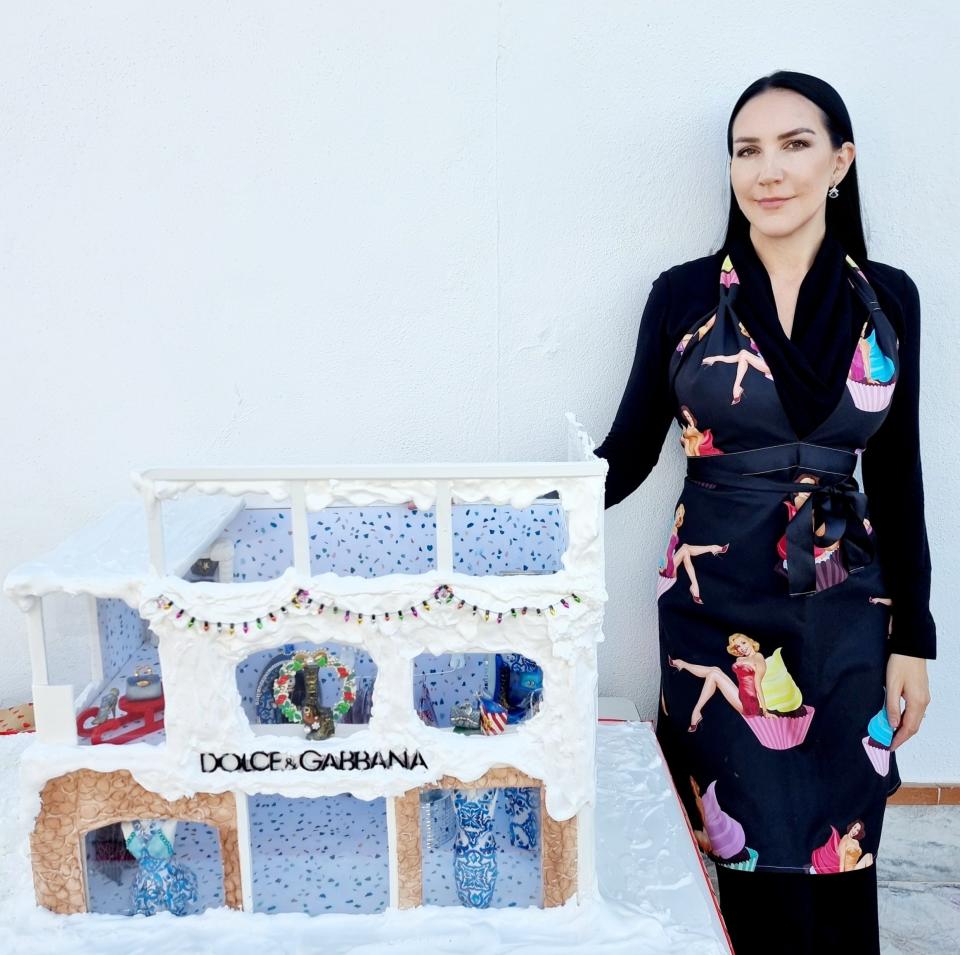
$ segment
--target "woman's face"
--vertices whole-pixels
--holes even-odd
[[[856,839],[860,838],[862,832],[862,828],[860,824],[854,824],[851,828],[849,834],[852,838]]]
[[[748,101],[736,116],[732,130],[731,186],[740,208],[755,231],[772,238],[786,237],[807,226],[824,222],[826,194],[831,185],[840,183],[854,159],[855,146],[845,142],[839,150],[833,148],[819,108],[800,94],[787,90],[767,90]],[[783,200],[767,204],[766,199]]]
[[[742,638],[738,638],[733,641],[732,646],[736,654],[741,657],[751,655],[753,648],[747,641]]]

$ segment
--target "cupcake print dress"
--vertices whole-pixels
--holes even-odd
[[[801,440],[787,418],[771,371],[735,308],[740,279],[728,255],[719,270],[717,306],[687,329],[670,353],[668,381],[678,439],[686,454],[687,475],[664,533],[663,555],[656,573],[662,680],[657,732],[702,848],[719,864],[743,870],[821,874],[871,866],[877,849],[886,797],[900,783],[883,706],[890,606],[866,499],[853,476],[858,457],[887,414],[898,378],[898,340],[866,277],[847,256],[844,274],[863,306],[863,329],[850,356],[847,386],[829,417]]]

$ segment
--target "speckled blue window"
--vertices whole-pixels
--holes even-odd
[[[132,662],[137,662],[133,659],[145,646],[145,624],[138,612],[119,599],[97,599],[97,614],[103,672],[105,680],[109,681],[116,676]]]
[[[437,546],[435,510],[411,510],[404,506],[332,507],[308,515],[312,575],[332,572],[342,576],[376,577],[393,573],[420,574],[435,570]],[[503,574],[550,574],[562,569],[562,556],[568,543],[563,510],[555,501],[546,500],[522,509],[483,503],[453,506],[453,570],[475,576]],[[235,547],[234,579],[238,581],[274,580],[293,565],[291,517],[288,508],[242,510],[223,532]]]
[[[311,915],[330,913],[376,913],[386,909],[389,894],[385,799],[365,800],[349,795],[331,797],[297,798],[263,794],[249,797],[254,906],[255,911],[264,913],[301,912]],[[322,950],[322,939],[318,937],[318,950]]]

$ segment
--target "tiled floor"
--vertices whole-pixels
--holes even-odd
[[[880,883],[879,903],[882,950],[885,955],[946,955],[960,951],[960,806],[894,806],[887,809],[877,864]]]
[[[885,815],[883,836],[878,856],[879,906],[882,955],[954,955],[960,951],[960,806],[889,806]],[[716,890],[712,863],[708,863],[711,880]]]

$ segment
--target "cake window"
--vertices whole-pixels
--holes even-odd
[[[558,499],[546,495],[525,508],[482,502],[453,505],[453,569],[457,572],[476,576],[552,574],[562,570],[562,557],[567,547],[567,533],[564,512]]]
[[[373,506],[333,506],[309,513],[311,573],[315,575],[331,572],[344,576],[378,577],[390,574],[421,574],[434,570],[436,565],[436,518],[434,508],[421,510],[401,504]]]
[[[195,822],[149,819],[133,819],[95,829],[87,833],[84,840],[88,906],[90,912],[120,915],[152,915],[165,911],[177,915],[194,914],[224,905],[223,871],[218,832],[214,827]]]
[[[436,561],[436,523],[434,509],[418,510],[399,505],[344,506],[336,505],[307,513],[311,575],[333,572],[341,576],[377,577],[393,573],[418,574],[434,570]],[[273,508],[248,508],[240,512],[222,534],[234,547],[234,581],[275,580],[293,565],[292,517],[289,507]]]
[[[352,727],[368,723],[377,668],[369,654],[361,648],[331,642],[324,644],[301,642],[254,653],[239,664],[236,670],[237,685],[248,721],[263,732],[306,736],[312,739],[321,739],[333,735],[347,735]]]
[[[138,612],[117,599],[97,599],[97,612],[102,678],[77,715],[77,732],[80,743],[89,744],[143,742],[157,744],[165,740],[163,684],[155,638]]]
[[[538,712],[543,696],[543,671],[536,662],[516,653],[503,652],[487,654],[479,653],[430,655],[422,654],[414,659],[413,705],[421,720],[429,726],[466,733],[479,732],[495,735],[523,722]]]
[[[268,913],[302,912],[311,915],[330,913],[375,913],[386,909],[389,896],[385,798],[366,801],[350,795],[310,798],[296,798],[262,794],[249,797],[254,911]]]
[[[276,579],[293,566],[292,522],[290,508],[246,508],[240,511],[223,532],[221,536],[233,545],[233,580],[250,582]]]
[[[425,789],[420,792],[420,823],[422,858],[422,894],[424,904],[465,906],[477,908],[542,906],[541,847],[541,791],[539,787],[503,787],[475,789]]]

